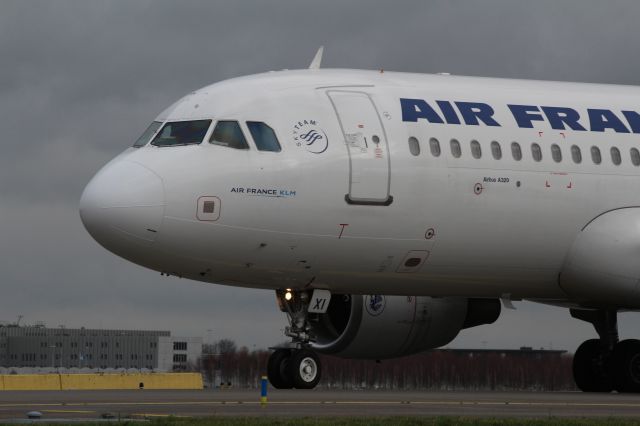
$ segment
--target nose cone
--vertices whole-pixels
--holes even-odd
[[[142,248],[151,246],[156,239],[163,219],[165,202],[163,182],[159,176],[150,169],[138,163],[125,160],[118,160],[105,166],[89,183],[82,194],[80,202],[80,216],[85,227],[94,239],[109,250],[130,260],[137,261]]]

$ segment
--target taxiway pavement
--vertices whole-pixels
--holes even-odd
[[[157,391],[153,390],[117,391],[0,391],[0,420],[24,419],[27,412],[35,410],[43,413],[43,419],[74,418],[99,418],[105,413],[111,413],[117,417],[202,416],[271,416],[280,417],[303,416],[462,416],[501,417],[636,417],[640,420],[640,395],[614,394],[592,394],[573,392],[467,392],[452,391],[444,392],[425,391],[421,392],[351,391],[313,390],[309,391],[287,390],[270,390],[267,404],[261,404],[259,390],[216,390],[197,391]]]

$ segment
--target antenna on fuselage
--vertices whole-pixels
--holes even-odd
[[[323,54],[324,46],[320,46],[311,63],[309,66],[309,69],[320,69]]]

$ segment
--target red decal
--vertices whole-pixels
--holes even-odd
[[[540,138],[541,137],[542,137],[544,132],[540,131],[538,133]]]
[[[573,188],[572,187],[572,183],[571,181],[567,187],[569,189]]]

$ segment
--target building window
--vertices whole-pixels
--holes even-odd
[[[173,345],[173,349],[176,350],[187,350],[187,342],[174,342]]]
[[[492,141],[491,143],[491,147],[492,155],[495,160],[500,160],[502,157],[501,147],[499,143],[496,141]]]
[[[539,162],[542,160],[542,152],[540,147],[537,143],[533,143],[531,146],[532,156],[534,160],[534,161]]]
[[[619,149],[615,147],[610,148],[611,158],[614,165],[616,165],[616,166],[621,164],[621,155]]]
[[[174,354],[173,357],[173,362],[187,362],[187,355],[185,354]]]
[[[439,157],[441,153],[440,145],[438,139],[432,137],[429,141],[430,148],[431,154],[435,157]]]
[[[410,137],[408,140],[409,149],[410,153],[414,156],[418,156],[420,153],[420,147],[418,139],[414,137]]]
[[[582,160],[581,150],[580,149],[577,145],[573,145],[571,148],[571,153],[573,161],[577,164],[580,164]]]
[[[480,159],[482,154],[481,149],[480,143],[476,140],[472,140],[470,144],[471,148],[471,152],[474,159]]]
[[[454,158],[460,158],[462,153],[461,150],[461,146],[458,140],[454,139],[451,139],[450,144],[451,153]]]

